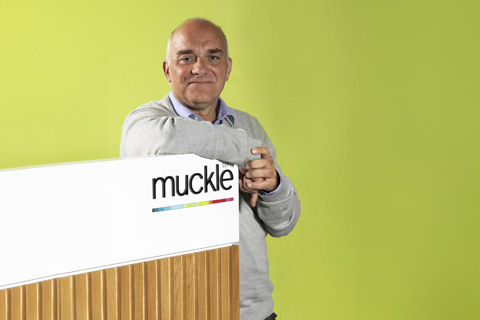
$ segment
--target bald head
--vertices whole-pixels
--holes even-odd
[[[228,58],[228,44],[227,39],[223,31],[220,26],[216,25],[210,21],[206,19],[200,18],[192,18],[187,20],[180,25],[175,29],[174,29],[169,38],[167,46],[166,59],[167,60],[171,59],[172,42],[175,41],[176,36],[181,37],[186,33],[184,32],[191,33],[193,32],[200,33],[203,28],[203,30],[207,29],[214,30],[220,35],[223,40],[226,53]]]
[[[230,74],[232,66],[232,59],[228,57],[226,39],[220,28],[208,20],[200,19],[189,19],[174,30],[169,40],[167,50],[167,56],[163,64],[164,73],[170,85],[174,97],[195,114],[204,120],[214,122],[216,118],[216,109],[220,95]]]

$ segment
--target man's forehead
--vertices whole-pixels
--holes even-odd
[[[188,48],[187,46],[185,49],[179,48],[175,51],[175,54],[179,55],[186,54],[195,54],[199,53],[198,50]],[[210,48],[212,49],[207,49],[201,51],[211,54],[223,54],[224,52],[225,51],[219,48]]]
[[[170,37],[167,47],[167,60],[170,54],[171,55],[179,56],[180,55],[188,50],[192,53],[199,55],[207,54],[211,52],[215,52],[222,55],[228,56],[228,44],[223,32],[219,27],[208,21],[194,19],[187,21],[175,29]]]
[[[226,50],[225,45],[220,39],[213,37],[204,37],[200,38],[190,37],[185,37],[180,35],[180,36],[173,39],[171,43],[172,48],[172,52],[177,54],[188,53],[200,53],[204,52],[213,53],[225,53]]]

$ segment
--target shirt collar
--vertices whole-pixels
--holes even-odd
[[[175,98],[171,91],[168,95],[173,106],[175,111],[180,117],[193,119],[195,120],[202,121],[202,119],[193,113],[190,109],[185,106]],[[216,125],[221,124],[223,120],[227,120],[233,127],[235,123],[235,118],[223,100],[219,97],[219,104],[217,105],[218,111],[216,121],[212,124]]]

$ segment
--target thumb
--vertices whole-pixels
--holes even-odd
[[[256,204],[258,197],[258,192],[255,192],[251,194],[250,204],[253,208],[254,206],[255,208]]]

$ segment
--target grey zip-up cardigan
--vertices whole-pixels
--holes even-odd
[[[120,151],[120,157],[149,156],[168,154],[185,154],[192,153],[206,158],[215,159],[244,166],[246,162],[259,157],[251,154],[250,149],[254,147],[268,147],[282,181],[281,187],[274,195],[260,196],[254,209],[249,205],[250,195],[240,191],[239,206],[240,236],[239,246],[240,260],[240,314],[242,320],[263,320],[273,312],[273,285],[269,278],[269,272],[266,239],[267,234],[277,237],[287,235],[294,227],[300,215],[300,202],[292,182],[282,172],[276,161],[276,154],[274,146],[257,119],[245,112],[233,108],[229,108],[235,119],[235,126],[229,121],[225,121],[219,126],[206,121],[197,121],[181,117],[176,114],[170,100],[167,95],[163,100],[155,101],[142,105],[128,115],[123,126]]]

